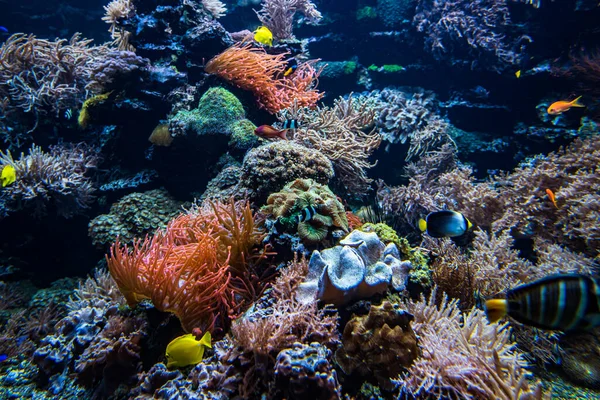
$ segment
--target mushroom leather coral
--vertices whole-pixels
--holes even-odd
[[[420,354],[416,336],[409,323],[414,319],[411,314],[388,301],[384,301],[380,306],[371,306],[369,314],[361,316],[355,314],[345,326],[342,339],[343,346],[335,354],[335,360],[347,375],[357,371],[362,375],[374,375],[383,388],[392,389],[394,386],[390,380],[406,370]]]

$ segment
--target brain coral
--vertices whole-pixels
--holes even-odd
[[[162,188],[141,193],[134,193],[127,195],[111,206],[109,214],[99,215],[90,222],[88,231],[94,245],[100,247],[112,244],[118,235],[122,243],[131,243],[135,237],[140,238],[155,231],[156,229],[165,227],[169,220],[181,212],[183,203],[175,200]]]
[[[395,244],[390,243],[386,246],[375,233],[354,230],[347,237],[340,241],[340,245],[321,251],[314,250],[309,262],[309,272],[305,281],[299,287],[297,293],[298,300],[303,303],[310,303],[318,299],[326,303],[337,305],[342,305],[359,298],[367,298],[377,293],[385,292],[391,282],[395,290],[400,291],[404,290],[411,265],[409,261],[401,261],[399,252]]]
[[[379,306],[371,306],[369,314],[361,316],[354,314],[344,329],[342,342],[343,346],[335,354],[335,360],[345,373],[349,375],[355,371],[364,376],[375,375],[381,387],[389,390],[395,388],[389,378],[395,378],[408,368],[419,355],[416,336],[409,323],[414,319],[412,315],[387,301],[385,301]]]
[[[329,159],[317,150],[307,148],[301,145],[286,141],[278,141],[250,150],[246,155],[243,162],[241,182],[244,187],[251,189],[251,196],[260,201],[265,199],[268,194],[280,190],[285,184],[299,178],[309,178],[321,184],[327,184],[334,174],[333,167]]]
[[[344,206],[327,186],[317,183],[311,179],[297,179],[288,184],[279,192],[270,195],[267,200],[267,204],[263,207],[262,211],[275,217],[287,228],[295,227],[301,240],[306,243],[318,243],[326,238],[331,229],[340,229],[347,233],[349,229]],[[312,207],[316,213],[310,218],[299,222],[297,217],[308,207]]]

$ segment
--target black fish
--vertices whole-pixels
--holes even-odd
[[[297,221],[298,223],[308,221],[312,219],[316,213],[314,206],[309,206],[305,208],[304,208],[297,217]]]
[[[295,72],[298,66],[297,60],[294,58],[292,58],[288,60],[286,68],[283,75],[286,77],[290,75]]]
[[[505,299],[494,299],[486,301],[485,307],[489,322],[494,322],[506,315],[508,315],[521,323],[543,329],[559,330],[564,331],[593,328],[600,325],[600,287],[597,281],[589,276],[574,274],[559,274],[538,280],[515,288],[508,291]]]
[[[471,222],[462,214],[456,211],[444,210],[443,211],[433,212],[426,216],[426,220],[419,220],[419,229],[423,232],[427,231],[427,234],[435,238],[452,237],[456,237],[461,236],[467,232],[472,226]]]

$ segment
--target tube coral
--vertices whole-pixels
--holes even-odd
[[[310,61],[300,64],[295,72],[288,77],[282,77],[286,66],[286,54],[273,55],[267,54],[263,49],[253,48],[251,44],[241,45],[236,44],[210,60],[205,67],[206,72],[217,75],[222,78],[243,89],[253,92],[256,97],[259,107],[263,108],[270,112],[275,113],[294,104],[295,100],[299,106],[314,107],[323,94],[316,90],[316,80],[321,72],[313,67],[314,62]]]

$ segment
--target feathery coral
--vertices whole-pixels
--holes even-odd
[[[260,107],[274,113],[291,106],[296,100],[299,106],[313,107],[323,95],[315,89],[317,79],[320,73],[313,66],[313,61],[304,62],[300,64],[294,74],[288,77],[282,77],[287,64],[285,54],[271,55],[259,48],[253,48],[251,44],[239,45],[235,44],[210,60],[205,67],[206,72],[217,75],[222,78],[243,89],[253,92]]]

